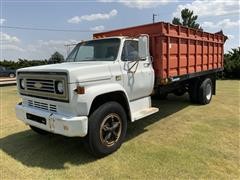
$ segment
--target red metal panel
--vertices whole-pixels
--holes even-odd
[[[203,32],[198,30],[181,26],[178,26],[163,22],[158,22],[160,23],[149,24],[133,27],[115,30],[107,32],[99,33],[94,34],[93,37],[96,38],[116,36],[126,36],[135,37],[141,34],[148,34],[150,37],[150,52],[152,57],[154,61],[153,65],[155,70],[155,74],[158,81],[167,78],[177,76],[184,75],[188,73],[192,73],[214,69],[223,67],[223,55],[224,35],[216,34],[212,34],[207,32]]]

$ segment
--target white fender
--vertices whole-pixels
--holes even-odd
[[[82,108],[81,113],[81,115],[88,115],[92,105],[93,101],[97,96],[102,95],[108,93],[119,91],[124,93],[127,99],[128,104],[129,102],[129,98],[125,90],[120,84],[116,83],[108,83],[106,84],[99,84],[88,86],[85,87],[85,94],[81,95],[76,94],[73,96],[73,100],[78,104],[79,108]],[[79,104],[80,101],[81,104]]]

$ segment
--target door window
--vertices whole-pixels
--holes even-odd
[[[138,51],[138,41],[132,40],[126,40],[124,43],[124,45],[122,55],[121,57],[122,61],[132,61],[139,60]]]

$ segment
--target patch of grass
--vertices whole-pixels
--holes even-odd
[[[1,131],[0,140],[1,149],[0,154],[1,160],[0,165],[1,175],[1,179],[64,179],[68,178],[77,179],[151,179],[197,179],[201,178],[212,179],[240,179],[240,108],[240,81],[217,81],[217,94],[209,105],[203,106],[193,105],[189,103],[187,95],[180,97],[171,96],[166,100],[161,101],[153,100],[154,105],[160,108],[159,112],[151,116],[128,125],[128,132],[125,143],[122,146],[116,153],[101,159],[96,159],[90,155],[84,150],[81,138],[68,138],[56,135],[45,136],[41,136],[33,132],[15,117],[15,106],[20,100],[15,87],[4,87],[0,88]]]

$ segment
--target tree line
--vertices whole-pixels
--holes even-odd
[[[18,61],[8,60],[6,60],[0,61],[0,66],[6,67],[8,69],[17,69],[27,67],[43,65],[59,63],[64,62],[64,57],[61,53],[57,52],[53,53],[55,54],[50,55],[52,56],[47,60],[48,59],[40,60],[31,60],[23,59],[19,58]]]

